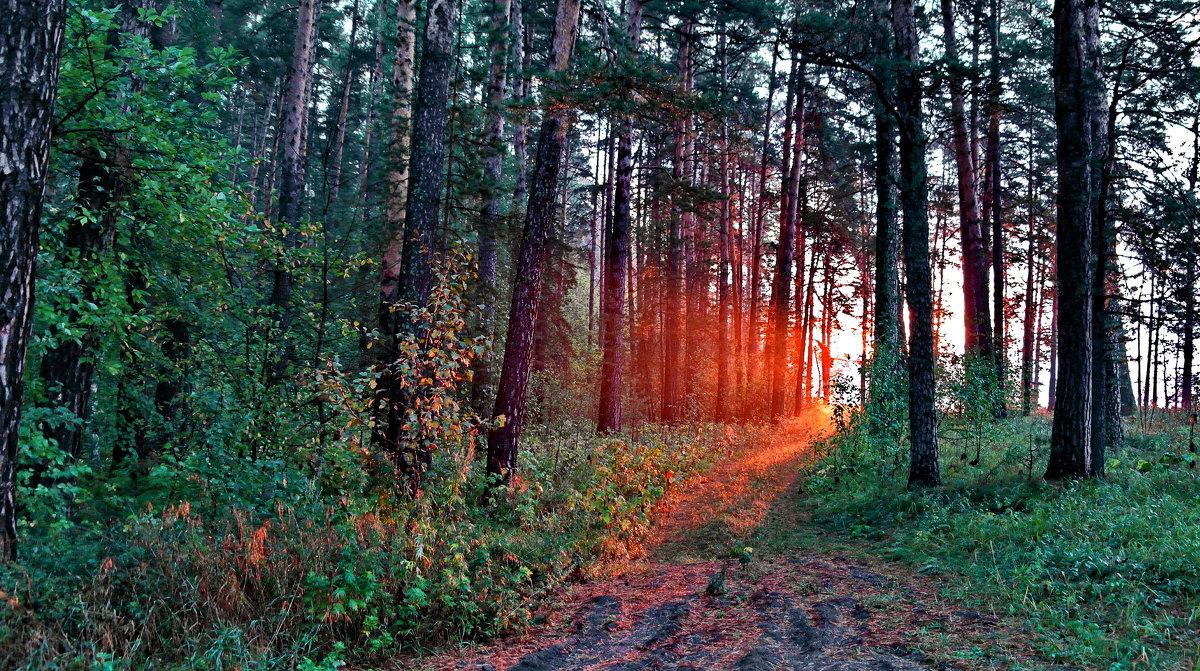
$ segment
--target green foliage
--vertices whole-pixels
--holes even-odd
[[[881,480],[869,473],[856,473],[834,457],[844,446],[857,450],[855,431],[832,440],[828,457],[815,466],[805,486],[821,504],[813,518],[821,528],[923,571],[944,574],[952,597],[983,601],[997,610],[1028,621],[1046,658],[1056,663],[1108,669],[1171,668],[1193,658],[1200,604],[1200,516],[1195,504],[1200,489],[1180,421],[1166,431],[1149,434],[1130,431],[1129,446],[1107,463],[1107,481],[1051,484],[1030,478],[1044,467],[1050,425],[1041,417],[986,422],[979,437],[951,427],[970,416],[966,412],[942,424],[947,487],[926,492],[904,492],[902,479]],[[957,455],[978,441],[982,446],[981,464]]]
[[[113,526],[87,525],[38,538],[38,547],[0,578],[8,605],[0,613],[0,656],[6,668],[72,668],[106,662],[114,668],[268,668],[320,658],[323,669],[340,660],[363,660],[453,641],[487,638],[525,623],[538,598],[599,556],[626,556],[647,528],[653,506],[673,483],[708,465],[701,456],[712,449],[689,431],[658,431],[599,440],[581,426],[565,426],[534,439],[521,480],[499,512],[472,505],[482,488],[482,465],[468,453],[437,451],[437,478],[416,502],[387,494],[315,497],[303,471],[285,463],[192,461],[158,469],[149,476],[167,488],[191,482],[186,492],[176,489],[166,508],[148,507]]]

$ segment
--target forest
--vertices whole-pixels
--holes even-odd
[[[1200,669],[1200,455],[1196,448],[1200,259],[1200,0],[0,0],[0,668],[19,670],[766,670]]]

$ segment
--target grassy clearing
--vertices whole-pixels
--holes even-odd
[[[853,423],[826,444],[825,455],[809,472],[804,481],[813,530],[828,543],[906,563],[922,572],[945,578],[947,594],[1026,621],[1036,637],[1036,648],[1049,662],[1100,669],[1200,669],[1200,491],[1196,456],[1189,448],[1189,429],[1183,416],[1165,416],[1153,422],[1131,421],[1127,428],[1127,445],[1108,460],[1106,481],[1047,483],[1037,478],[1044,467],[1049,436],[1048,417],[1019,418],[983,423],[945,421],[941,438],[947,484],[929,492],[906,492],[902,461],[872,443],[863,427]],[[802,532],[776,544],[803,543]]]

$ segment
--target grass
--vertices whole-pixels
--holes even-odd
[[[810,529],[767,534],[777,547],[813,542],[897,561],[944,580],[947,595],[1026,622],[1040,656],[1050,663],[1101,669],[1200,669],[1200,491],[1196,455],[1190,451],[1185,417],[1166,415],[1153,422],[1129,421],[1126,446],[1108,459],[1106,480],[1048,483],[1038,477],[1045,465],[1050,423],[1046,417],[1015,418],[966,427],[944,421],[941,438],[946,485],[926,492],[906,492],[901,466],[884,450],[875,450],[862,427],[852,426],[826,444],[825,457],[815,464],[805,478]]]

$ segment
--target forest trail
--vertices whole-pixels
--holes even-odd
[[[805,525],[797,482],[803,464],[812,457],[814,442],[827,434],[831,426],[828,411],[822,407],[784,425],[776,438],[728,455],[706,476],[693,480],[668,497],[640,558],[609,569],[611,574],[574,585],[537,617],[538,623],[522,635],[479,647],[400,663],[399,669],[430,671],[569,671],[704,670],[893,671],[962,668],[1009,668],[1005,666],[936,662],[915,649],[918,629],[942,630],[952,650],[1009,647],[1025,637],[1010,634],[998,618],[946,602],[935,579],[891,565],[798,546],[794,533]]]

